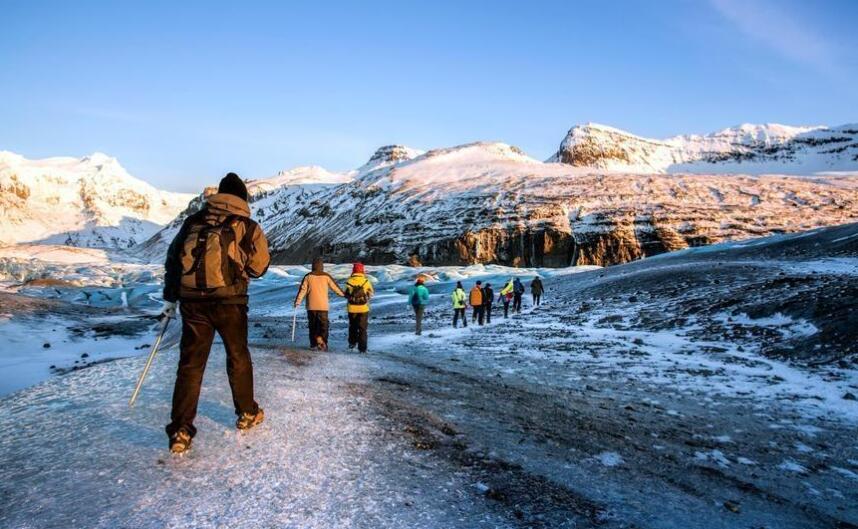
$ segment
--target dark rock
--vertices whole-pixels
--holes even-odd
[[[51,347],[51,344],[49,343],[44,343],[43,346],[43,348],[47,349]]]
[[[854,394],[850,392],[848,392],[844,394],[842,398],[846,400],[849,400],[854,401],[858,400]]]
[[[739,513],[740,511],[740,507],[738,503],[736,502],[730,501],[728,500],[724,502],[723,506],[728,510],[734,513]]]

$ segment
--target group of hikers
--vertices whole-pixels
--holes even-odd
[[[171,453],[180,454],[188,450],[197,431],[193,423],[196,416],[204,370],[216,332],[222,339],[226,353],[226,365],[238,430],[247,430],[263,422],[265,414],[254,398],[253,368],[248,343],[248,285],[250,279],[264,276],[270,262],[267,239],[261,227],[251,219],[247,187],[238,175],[229,172],[220,182],[216,193],[208,197],[199,211],[187,217],[168,248],[165,265],[162,318],[173,318],[180,309],[182,325],[179,360],[172,400],[171,421],[165,428]],[[367,352],[369,305],[375,291],[362,263],[354,263],[352,273],[342,289],[324,269],[323,259],[315,258],[309,273],[302,278],[294,304],[295,310],[306,300],[310,348],[327,351],[329,330],[329,292],[346,298],[349,324],[348,345],[363,353]],[[491,321],[494,292],[489,284],[478,281],[467,296],[460,281],[453,292],[453,327],[461,317],[463,326],[467,326],[465,311],[468,304],[473,308],[472,320],[482,325]],[[431,297],[421,275],[409,291],[408,298],[415,315],[415,333],[421,336],[423,315]],[[508,318],[510,302],[514,313],[520,312],[525,286],[518,278],[511,278],[500,291],[497,301],[504,305],[504,317]],[[537,276],[530,285],[534,305],[539,305],[545,288]]]
[[[453,319],[452,324],[455,329],[461,317],[463,327],[467,327],[466,309],[469,304],[472,308],[472,321],[482,325],[491,322],[492,311],[495,300],[494,292],[489,282],[482,286],[482,281],[477,280],[474,286],[467,295],[461,281],[458,281],[454,290],[451,295],[453,310]],[[510,305],[512,303],[513,314],[521,312],[522,298],[526,290],[520,278],[510,278],[500,292],[496,302],[503,304],[504,318],[508,318]],[[544,291],[544,287],[540,278],[535,276],[530,285],[534,306],[539,306]]]

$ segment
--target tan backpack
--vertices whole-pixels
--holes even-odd
[[[209,294],[224,295],[242,294],[246,291],[247,279],[244,271],[250,251],[252,228],[244,217],[232,215],[220,221],[220,218],[205,215],[190,225],[184,241],[181,257],[182,270],[181,287],[185,294],[205,296]],[[237,240],[239,224],[244,226],[242,240]]]

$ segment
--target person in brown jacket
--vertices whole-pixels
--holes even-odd
[[[328,313],[329,309],[329,290],[333,290],[336,295],[344,297],[343,292],[332,277],[324,271],[323,259],[319,257],[312,262],[312,271],[303,277],[294,305],[297,309],[306,296],[310,345],[311,349],[327,350],[329,327]]]
[[[479,325],[484,325],[484,307],[483,292],[481,284],[481,281],[477,281],[475,285],[471,290],[469,296],[469,303],[473,308],[472,321],[477,321]]]
[[[168,249],[165,266],[164,306],[162,315],[173,318],[179,301],[182,320],[180,354],[172,401],[171,422],[166,427],[171,453],[183,453],[189,449],[196,430],[194,424],[204,371],[216,331],[221,336],[226,352],[226,367],[239,431],[249,429],[263,421],[265,415],[254,399],[253,368],[248,345],[248,279],[261,277],[267,270],[270,259],[266,237],[260,226],[251,219],[246,186],[236,174],[230,173],[220,181],[217,193],[207,198],[205,205],[200,211],[187,217]]]

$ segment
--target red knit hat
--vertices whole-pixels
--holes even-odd
[[[364,273],[364,267],[363,263],[357,262],[353,264],[353,269],[352,273],[355,274],[360,273]]]

